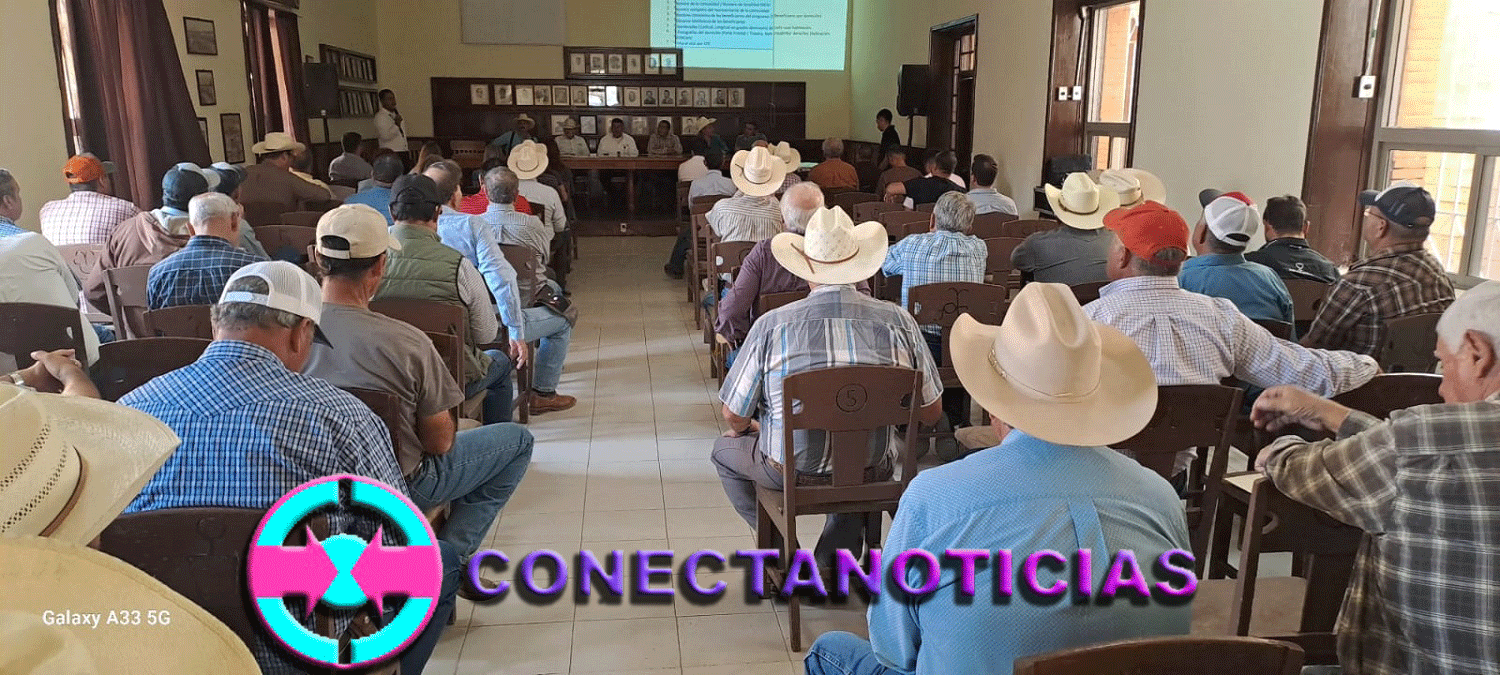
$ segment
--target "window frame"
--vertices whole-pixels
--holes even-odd
[[[1116,139],[1123,139],[1125,143],[1124,158],[1115,166],[1101,163],[1101,157],[1093,157],[1096,168],[1127,168],[1132,166],[1135,142],[1136,104],[1138,100],[1142,34],[1145,12],[1145,0],[1102,0],[1097,2],[1084,2],[1081,8],[1085,13],[1080,42],[1080,80],[1085,81],[1082,115],[1082,136],[1081,143],[1084,153],[1093,155],[1097,140],[1102,137],[1110,139],[1110,160],[1114,160],[1113,144]],[[1096,44],[1102,29],[1097,19],[1111,9],[1128,4],[1137,4],[1134,50],[1130,57],[1129,74],[1129,100],[1126,106],[1129,122],[1109,122],[1093,121],[1102,88],[1103,66],[1098,62],[1100,45]]]

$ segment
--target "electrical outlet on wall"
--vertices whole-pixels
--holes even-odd
[[[1375,94],[1377,79],[1375,75],[1364,75],[1357,78],[1355,90],[1355,98],[1367,99],[1374,98]]]
[[[1082,86],[1073,86],[1071,94],[1072,100],[1077,101],[1083,101],[1083,91],[1084,91]]]
[[[1060,86],[1062,87],[1058,87],[1057,96],[1057,101],[1065,101],[1069,100],[1069,88],[1065,86]]]

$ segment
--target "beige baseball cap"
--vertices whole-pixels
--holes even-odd
[[[316,251],[326,258],[345,259],[375,258],[389,250],[402,250],[400,242],[390,235],[386,218],[373,208],[363,204],[346,204],[324,213],[316,224]]]

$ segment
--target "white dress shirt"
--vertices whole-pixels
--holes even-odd
[[[379,147],[403,153],[410,150],[406,134],[402,125],[396,122],[394,114],[388,110],[383,108],[374,115],[373,121],[379,141]]]
[[[678,178],[679,182],[683,181],[692,182],[708,174],[709,170],[702,155],[694,155],[679,165],[678,170]]]
[[[587,142],[582,136],[575,136],[571,139],[564,136],[557,136],[554,139],[562,156],[587,156],[590,154]]]
[[[618,138],[606,133],[599,141],[597,154],[602,157],[637,157],[639,152],[634,138],[628,134],[623,134]]]
[[[26,233],[0,238],[0,303],[31,303],[66,307],[79,313],[80,328],[86,348],[86,362],[91,365],[98,359],[98,337],[79,308],[79,284],[57,248],[38,233]],[[0,359],[11,356],[0,354]]]
[[[545,222],[554,234],[567,230],[568,222],[559,193],[552,187],[541,183],[534,179],[527,179],[519,181],[519,193],[529,203],[543,206],[545,210]]]

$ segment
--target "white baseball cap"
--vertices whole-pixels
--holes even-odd
[[[211,171],[203,168],[192,162],[182,162],[173,167],[180,170],[186,170],[196,172],[203,176],[208,183],[208,192],[216,191],[222,177],[215,171]]]
[[[1260,230],[1262,218],[1253,201],[1241,192],[1229,192],[1216,197],[1204,207],[1204,220],[1210,232],[1222,242],[1235,246],[1245,247]]]
[[[230,277],[219,299],[219,303],[244,303],[260,305],[290,313],[311,320],[315,326],[315,341],[331,346],[326,337],[317,325],[320,320],[322,303],[320,286],[313,277],[296,265],[285,261],[264,261],[250,264],[241,268]],[[254,293],[247,291],[230,291],[238,279],[255,276],[265,282],[268,288],[267,293]]]
[[[324,213],[316,224],[316,251],[325,258],[346,259],[374,258],[390,250],[400,251],[403,245],[389,234],[388,224],[384,216],[370,206],[362,204],[345,204]]]

